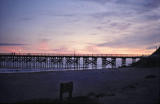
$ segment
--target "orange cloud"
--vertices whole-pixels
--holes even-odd
[[[38,50],[45,51],[49,50],[50,48],[48,44],[48,42],[41,42],[38,47]]]
[[[0,46],[0,52],[3,53],[20,53],[27,52],[22,48],[24,47],[18,46]]]

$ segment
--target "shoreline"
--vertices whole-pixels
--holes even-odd
[[[36,72],[34,73],[43,72],[58,72],[73,71],[84,71],[99,70],[118,70],[123,68],[110,68],[96,69],[6,69],[2,68],[2,70],[0,67],[0,74],[5,73],[32,73]]]
[[[141,67],[143,68],[131,67],[125,67],[123,68],[110,68],[96,69],[10,69],[0,68],[0,74],[7,74],[12,73],[10,74],[22,73],[20,74],[25,73],[34,73],[49,72],[59,72],[74,71],[92,71],[96,70],[101,71],[99,70],[103,71],[101,70],[112,71],[121,71],[119,70],[123,71],[128,70],[133,70],[137,69],[141,70],[145,69],[149,69],[151,68],[147,68],[143,67],[145,68]],[[153,69],[156,69],[160,67],[158,67],[153,67]]]

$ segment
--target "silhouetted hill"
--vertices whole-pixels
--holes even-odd
[[[142,58],[142,59],[137,62],[133,64],[132,65],[132,66],[139,67],[160,67],[160,46],[153,54],[147,57]]]
[[[155,56],[160,56],[160,47],[153,53],[152,54],[150,57]]]

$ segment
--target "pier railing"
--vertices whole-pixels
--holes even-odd
[[[49,53],[0,53],[0,55],[11,55],[26,56],[63,56],[61,57],[65,56],[63,57],[67,56],[71,56],[84,57],[93,57],[91,56],[96,57],[146,57],[150,55],[148,54],[63,54]]]

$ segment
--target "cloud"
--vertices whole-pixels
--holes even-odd
[[[19,46],[11,46],[13,47],[8,46],[4,46],[0,48],[0,52],[2,53],[6,53],[7,52],[8,53],[13,52],[17,53],[22,52],[26,52],[26,51],[23,47]]]
[[[104,19],[106,17],[111,17],[119,15],[114,12],[98,12],[100,13],[95,13],[89,16],[92,16],[93,18],[100,19]]]
[[[112,18],[112,20],[116,18],[124,18],[122,19],[129,17],[131,18],[136,17],[136,18],[140,16],[143,16],[144,19],[145,17],[149,19],[159,19],[159,16],[156,14],[150,15],[152,14],[142,15],[149,12],[151,12],[156,9],[160,8],[160,0],[108,0],[110,1],[106,0],[85,0],[83,1],[88,1],[100,3],[104,4],[105,1],[109,3],[107,4],[103,7],[107,9],[106,10],[102,12],[103,11],[95,13],[94,13],[90,15],[92,17],[96,19],[100,19],[99,20],[107,18]],[[159,12],[158,13],[159,15]]]
[[[140,9],[139,10],[139,11],[144,12],[144,11],[148,11],[159,7],[160,5],[160,0],[79,0],[82,1],[93,2],[104,5],[104,4],[109,3],[110,3],[118,5],[128,6],[136,10]]]
[[[72,17],[76,15],[73,14],[59,14],[55,15],[57,14],[52,14],[52,16],[63,17]]]
[[[77,15],[73,13],[58,13],[58,14],[51,11],[44,11],[46,12],[42,12],[41,15],[44,15],[56,17],[72,17]]]
[[[85,1],[90,2],[94,2],[100,4],[104,4],[113,0],[78,0],[80,1],[84,1],[87,2]]]
[[[33,19],[34,18],[28,17],[24,17],[20,19],[23,21],[29,21]]]
[[[28,44],[14,43],[0,43],[0,51],[1,53],[5,53],[8,52],[6,53],[15,52],[17,53],[22,52],[26,52],[25,48],[29,47],[28,46]]]
[[[52,50],[51,49],[51,47],[49,45],[50,39],[44,38],[40,39],[39,39],[38,43],[36,45],[36,49],[40,51],[40,52],[44,52]]]
[[[149,21],[155,21],[160,20],[160,15],[158,14],[146,14],[148,15],[143,15],[144,20]]]
[[[100,47],[98,47],[94,45],[88,45],[90,46],[86,46],[84,50],[90,54],[95,54],[99,53],[100,55],[101,52],[99,48]]]
[[[152,45],[154,46],[150,46],[145,49],[150,49],[148,50],[153,49],[157,49],[158,46],[156,45]]]
[[[51,41],[51,39],[45,38],[38,40],[41,42],[47,42]]]
[[[150,45],[155,44],[155,42],[159,42],[160,40],[160,32],[156,34],[151,34],[149,35],[145,34],[137,35],[133,35],[125,37],[123,37],[116,39],[112,41],[106,42],[99,44],[97,44],[97,46],[106,47],[123,48],[128,48],[126,47],[133,48],[140,48]]]
[[[110,31],[114,29],[115,30],[123,30],[124,31],[131,27],[133,25],[130,23],[126,23],[128,22],[124,23],[126,22],[109,22],[111,23],[107,23],[100,26],[95,27],[95,29],[102,31],[105,31],[107,29],[111,30]],[[109,29],[109,28],[110,28],[111,29]]]
[[[119,5],[124,5],[125,6],[126,5],[131,9],[138,13],[142,13],[152,11],[152,10],[157,8],[160,7],[160,0],[116,0],[116,2],[115,3]]]
[[[75,51],[71,50],[65,46],[64,46],[57,48],[51,50],[54,52],[60,54],[73,54],[74,52]]]
[[[0,43],[0,46],[23,46],[27,44],[14,43]]]
[[[97,33],[92,33],[90,34],[89,35],[95,36],[99,34]]]

